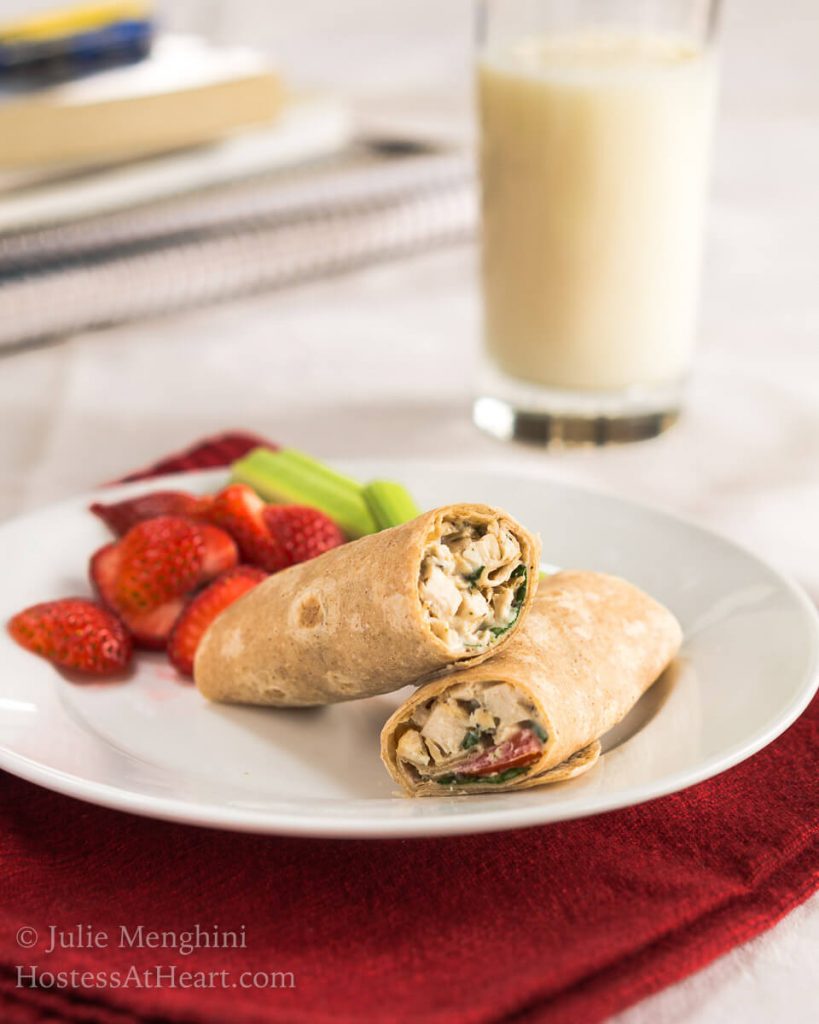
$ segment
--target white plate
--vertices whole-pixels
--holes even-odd
[[[350,461],[339,467],[360,479],[386,476],[403,480],[424,508],[453,501],[482,501],[502,505],[543,536],[545,557],[554,564],[613,572],[632,580],[669,606],[684,624],[685,642],[680,666],[655,685],[622,723],[605,738],[605,755],[590,773],[570,782],[519,793],[413,800],[398,796],[378,757],[378,732],[401,693],[317,710],[283,711],[210,705],[160,657],[140,654],[136,673],[125,682],[81,683],[68,681],[49,664],[17,647],[4,631],[0,640],[0,766],[35,783],[91,802],[159,818],[239,830],[317,836],[415,836],[501,830],[578,817],[633,804],[687,787],[734,765],[773,740],[804,710],[818,684],[819,634],[817,614],[800,589],[752,555],[698,527],[638,505],[517,474],[488,473],[455,466]],[[103,526],[85,510],[91,498],[85,496],[0,526],[0,619],[38,600],[86,592],[87,555],[108,538]],[[164,486],[211,491],[225,479],[222,471],[209,471],[106,490],[107,501]]]

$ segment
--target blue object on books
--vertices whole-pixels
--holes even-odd
[[[133,63],[146,57],[150,51],[155,28],[150,4],[113,2],[55,12],[5,27],[0,26],[0,83],[15,90],[49,85],[79,77],[104,69]]]

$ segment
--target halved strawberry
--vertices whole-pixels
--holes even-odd
[[[162,650],[166,649],[170,635],[185,606],[185,598],[180,597],[167,602],[147,612],[139,614],[129,614],[121,616],[132,636],[135,646],[149,650]]]
[[[132,653],[131,639],[123,623],[108,609],[92,601],[82,598],[67,598],[34,605],[15,615],[7,626],[11,636],[26,649],[47,658],[56,664],[77,671],[100,676],[120,673],[129,663]]]
[[[117,613],[125,624],[135,643],[139,647],[156,650],[165,648],[170,632],[185,604],[185,597],[177,597],[147,611],[137,612],[121,609],[117,603],[117,585],[122,559],[120,543],[113,542],[96,551],[91,559],[89,570],[91,581],[102,602]]]
[[[182,491],[157,491],[119,502],[107,504],[97,502],[90,505],[90,511],[103,520],[116,535],[122,536],[138,523],[148,519],[169,515],[196,519],[202,518],[211,502],[211,496],[196,496]]]
[[[291,505],[270,505],[264,510],[263,517],[268,529],[288,558],[291,564],[296,564],[310,559],[345,542],[345,536],[337,524],[324,513],[312,507]]]
[[[195,522],[177,517],[163,516],[142,522],[131,528],[119,543],[121,560],[115,586],[115,606],[123,611],[138,613],[148,611],[189,592],[201,581],[205,550],[205,542]]]
[[[264,514],[267,505],[248,485],[237,483],[225,488],[216,495],[207,513],[208,521],[230,533],[236,542],[244,560],[269,572],[274,572],[291,564],[289,557],[269,531],[265,523]]]
[[[199,582],[206,582],[213,579],[222,573],[236,566],[239,561],[239,551],[236,543],[229,533],[224,530],[206,523],[196,523],[196,527],[202,537],[204,544],[201,569]]]
[[[99,549],[92,555],[89,565],[89,574],[91,582],[102,602],[111,609],[116,609],[116,583],[121,561],[121,555],[119,546],[116,542],[112,542]]]
[[[240,566],[221,575],[189,602],[175,624],[168,641],[168,652],[171,663],[183,674],[192,675],[195,655],[200,641],[205,632],[217,615],[241,596],[267,577],[266,573],[256,567]]]

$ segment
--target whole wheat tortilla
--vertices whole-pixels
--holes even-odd
[[[571,777],[591,768],[600,754],[599,738],[621,720],[677,654],[682,638],[681,628],[672,613],[635,586],[617,577],[591,572],[561,572],[542,581],[524,628],[492,659],[454,675],[449,672],[423,686],[396,710],[381,730],[381,757],[390,774],[411,795],[420,796],[482,793],[527,788]],[[540,760],[525,774],[501,783],[475,783],[447,786],[418,780],[396,756],[396,745],[415,708],[454,685],[472,681],[486,683],[509,682],[535,705],[547,734]]]
[[[271,576],[230,606],[213,622],[199,645],[193,673],[198,689],[210,700],[285,707],[321,705],[386,693],[425,679],[438,672],[479,663],[505,647],[525,621],[538,585],[540,541],[504,511],[480,504],[456,504],[429,511],[409,523],[365,537]],[[432,632],[419,596],[419,574],[425,547],[445,518],[464,519],[480,524],[498,520],[516,536],[527,571],[526,594],[515,624],[484,651],[455,654]]]

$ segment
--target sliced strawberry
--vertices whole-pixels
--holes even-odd
[[[206,523],[197,523],[196,527],[202,537],[204,544],[201,569],[199,582],[207,582],[215,578],[224,572],[236,566],[239,561],[239,551],[236,543],[230,534],[224,530]]]
[[[192,675],[194,658],[201,638],[214,619],[230,604],[267,577],[266,573],[256,567],[240,566],[221,575],[189,602],[175,624],[168,641],[168,652],[171,663],[183,674]]]
[[[116,535],[122,536],[138,523],[148,519],[169,515],[198,519],[203,518],[211,502],[210,496],[196,496],[182,491],[157,491],[119,502],[107,504],[98,502],[90,505],[90,511],[102,519]]]
[[[291,564],[289,557],[270,533],[264,521],[264,513],[267,505],[248,485],[238,483],[227,486],[215,496],[207,514],[208,521],[230,533],[236,542],[244,560],[269,572],[274,572]]]
[[[97,551],[91,558],[90,571],[91,581],[102,602],[117,613],[125,624],[137,646],[149,649],[163,649],[174,624],[186,603],[183,597],[175,598],[147,611],[137,612],[121,609],[117,603],[117,586],[122,558],[120,543],[110,543]]]
[[[121,560],[120,547],[116,542],[112,542],[99,549],[92,555],[89,566],[89,574],[91,582],[102,602],[111,609],[116,609],[116,586]]]
[[[177,517],[163,516],[142,522],[131,528],[119,543],[121,560],[115,586],[115,605],[118,610],[129,613],[143,613],[190,592],[201,580],[206,541],[194,522]]]
[[[162,650],[166,648],[172,631],[185,606],[185,598],[176,598],[146,612],[139,614],[126,614],[123,618],[136,646],[147,650]]]
[[[542,751],[542,743],[533,731],[527,728],[519,730],[503,743],[486,751],[479,752],[473,757],[457,766],[457,774],[480,776],[534,763],[539,757]]]
[[[44,657],[65,668],[100,676],[120,673],[129,663],[132,653],[131,639],[123,623],[108,609],[92,601],[82,598],[69,598],[34,605],[15,615],[8,626],[11,636],[26,649]]]
[[[324,513],[312,507],[289,505],[270,505],[264,510],[263,517],[269,531],[289,558],[290,564],[296,564],[310,559],[345,542],[345,536],[337,524]]]

